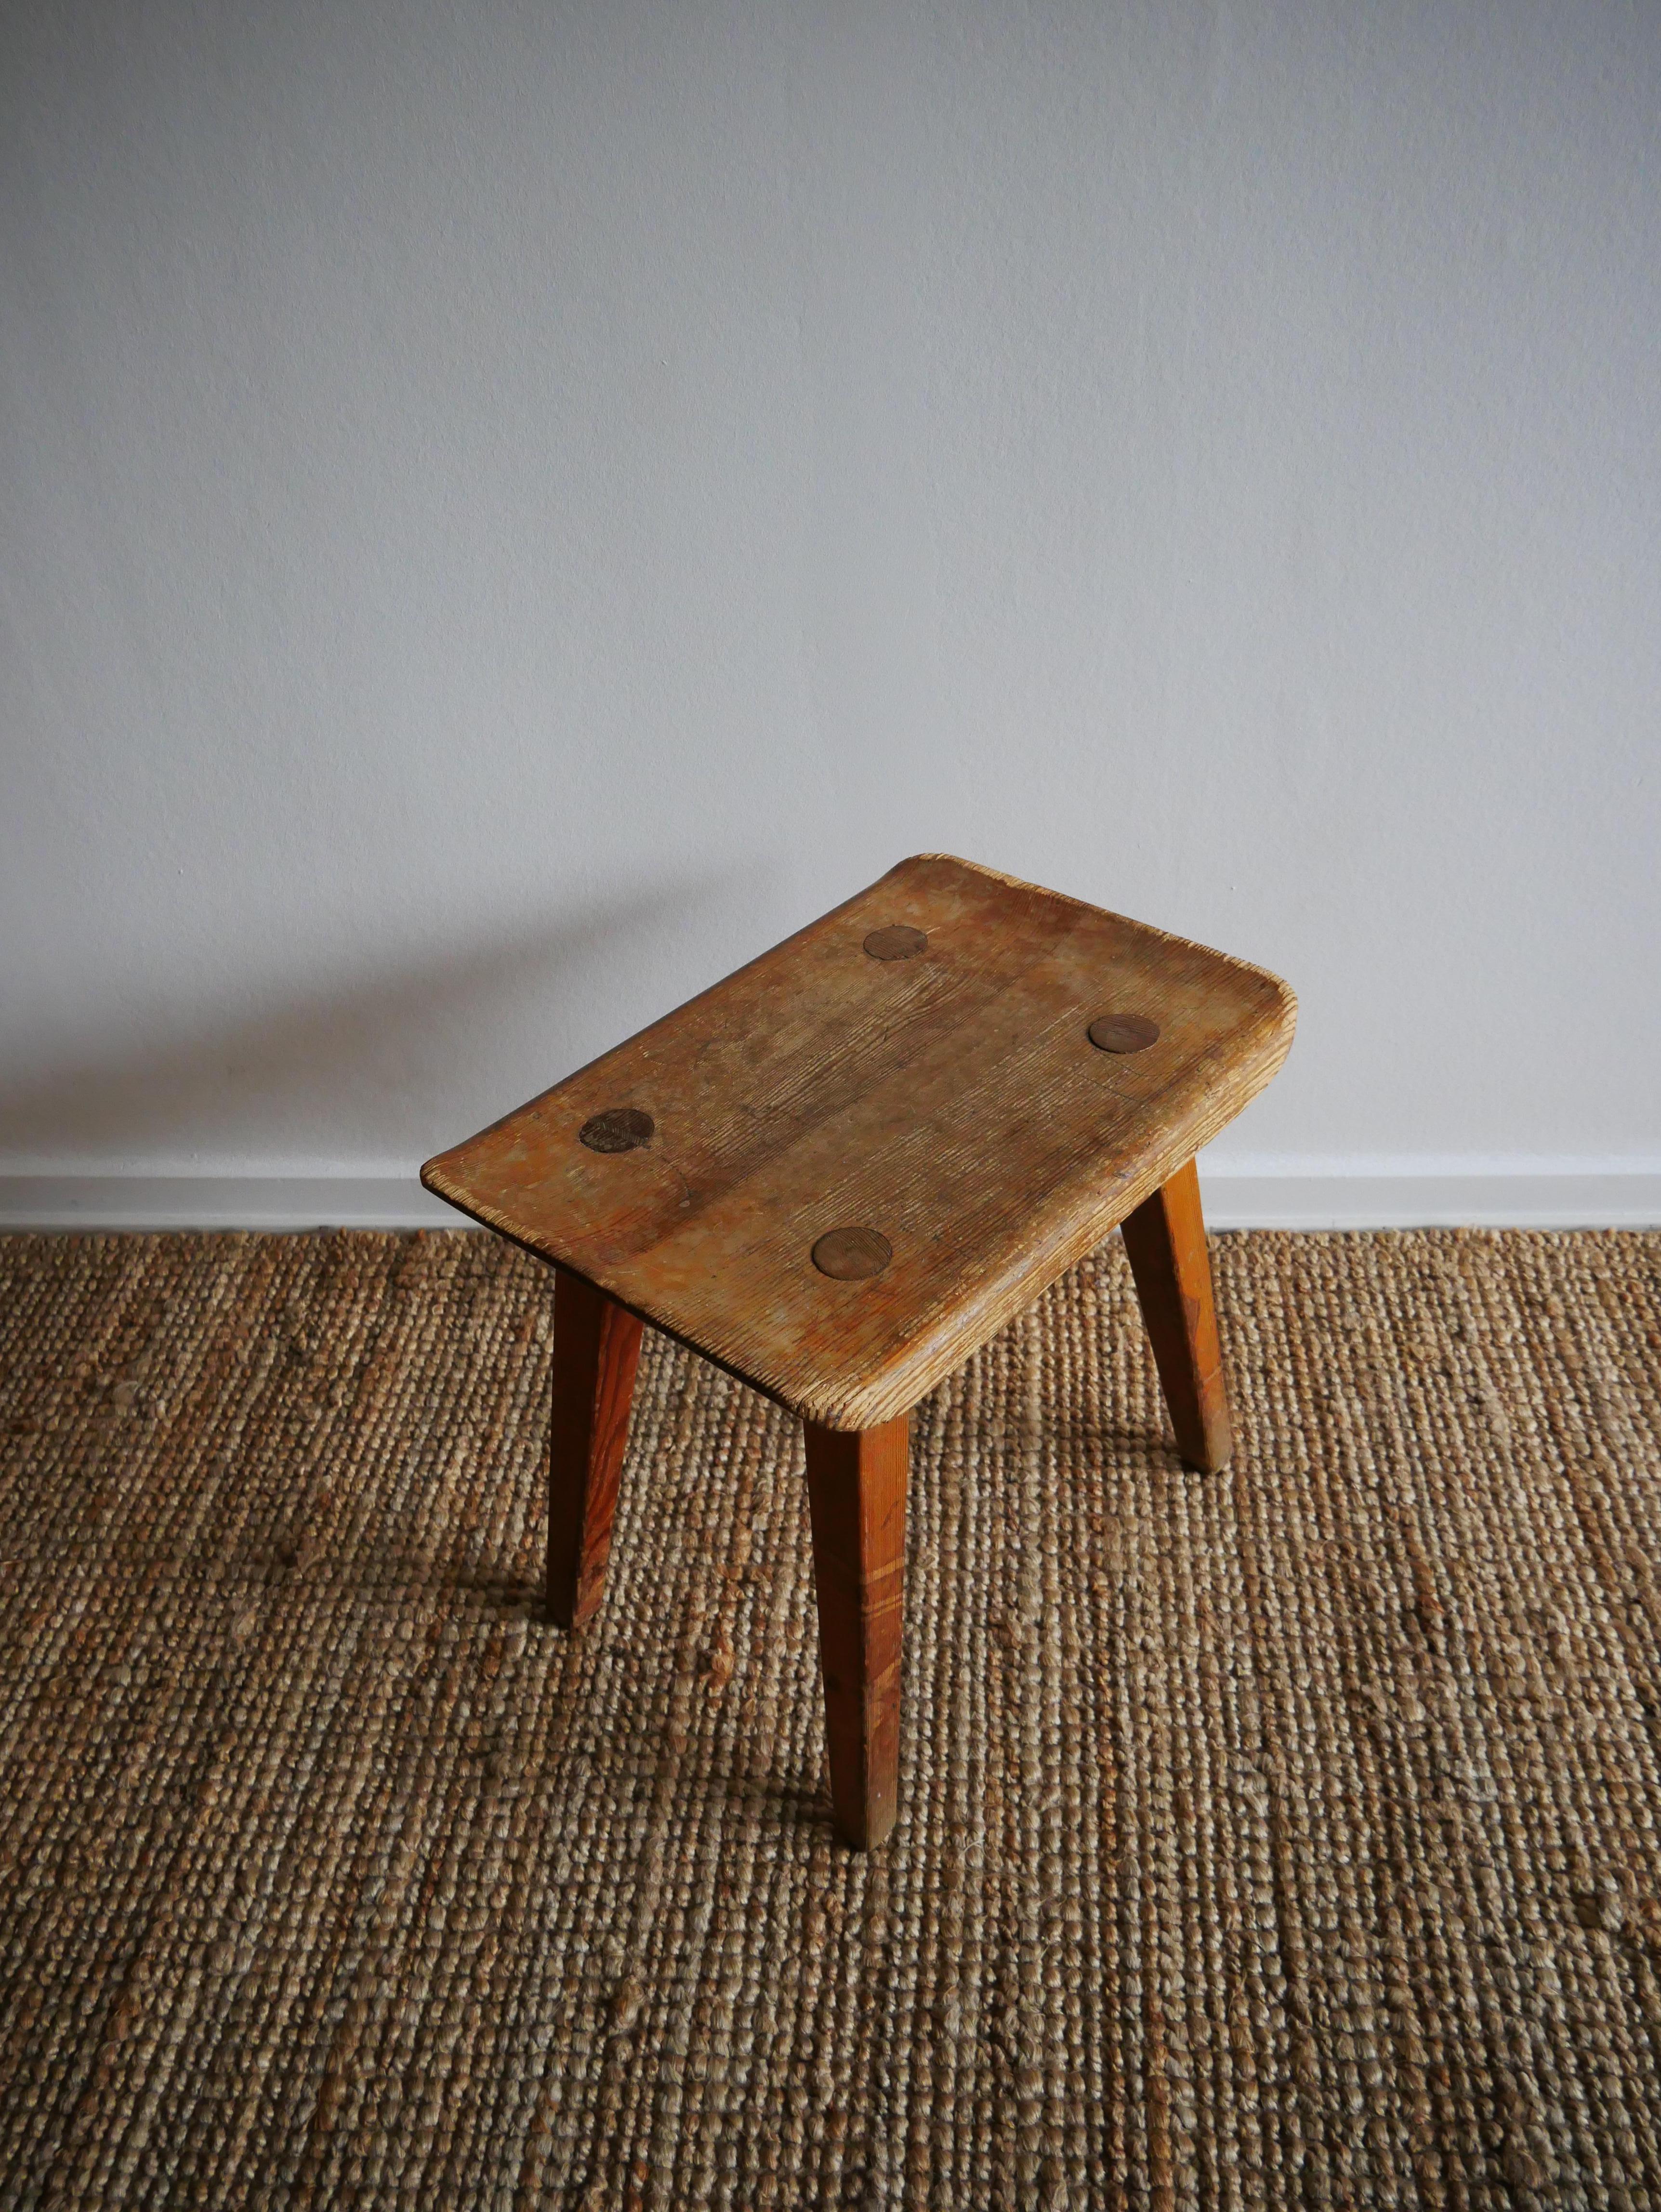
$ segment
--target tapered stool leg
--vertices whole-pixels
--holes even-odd
[[[593,1614],[602,1595],[642,1330],[640,1320],[564,1268],[556,1268],[550,1458],[546,1598],[550,1615],[559,1626],[575,1629]]]
[[[855,1848],[872,1849],[886,1837],[896,1818],[900,1715],[905,1507],[910,1420],[904,1417],[871,1430],[849,1433],[806,1425],[806,1460],[833,1813],[837,1830]]]
[[[1210,1473],[1227,1463],[1232,1439],[1196,1167],[1191,1160],[1121,1225],[1139,1297],[1181,1455],[1189,1464]]]

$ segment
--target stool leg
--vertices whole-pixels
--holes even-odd
[[[1121,1224],[1135,1284],[1181,1455],[1189,1464],[1208,1473],[1225,1466],[1232,1446],[1196,1167],[1191,1160]]]
[[[550,1458],[546,1598],[551,1618],[564,1628],[578,1628],[597,1610],[602,1594],[642,1332],[642,1322],[577,1276],[556,1268]]]
[[[905,1500],[908,1469],[909,1418],[904,1417],[865,1431],[843,1432],[806,1424],[806,1460],[833,1814],[838,1832],[857,1849],[873,1848],[888,1834],[896,1817],[900,1713]]]

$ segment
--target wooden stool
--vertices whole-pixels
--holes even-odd
[[[833,1804],[837,1828],[859,1848],[879,1843],[896,1817],[909,1411],[916,1401],[1120,1224],[1181,1454],[1202,1470],[1223,1465],[1231,1440],[1194,1156],[1271,1078],[1291,1045],[1296,1000],[1273,975],[1160,932],[947,856],[910,859],[843,905],[421,1171],[429,1189],[556,1266],[547,1591],[554,1620],[575,1628],[600,1603],[643,1320],[691,1346],[803,1419]]]

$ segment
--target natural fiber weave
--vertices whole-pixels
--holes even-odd
[[[0,1698],[0,2194],[8,2205],[891,2206],[1661,2205],[1661,1238],[1445,1234],[1223,1238],[1216,1273],[1239,1446],[1227,1475],[1189,1474],[1171,1451],[1117,1240],[919,1410],[914,1431],[900,1826],[869,1859],[843,1850],[828,1829],[800,1440],[786,1418],[690,1355],[648,1344],[605,1607],[576,1641],[543,1624],[537,1602],[551,1301],[545,1274],[484,1236],[0,1240],[0,1557],[5,1591]]]

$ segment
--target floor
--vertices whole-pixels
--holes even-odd
[[[840,1847],[828,1827],[800,1438],[782,1413],[672,1346],[648,1339],[605,1606],[575,1640],[541,1620],[537,1592],[551,1296],[535,1264],[480,1235],[0,1238],[0,2203],[9,2205],[925,2206],[1661,2205],[1661,1236],[1427,1233],[1223,1237],[1214,1259],[1239,1445],[1225,1475],[1190,1475],[1171,1451],[1122,1251],[1115,1240],[919,1408],[914,1430],[901,1821],[869,1859]]]

